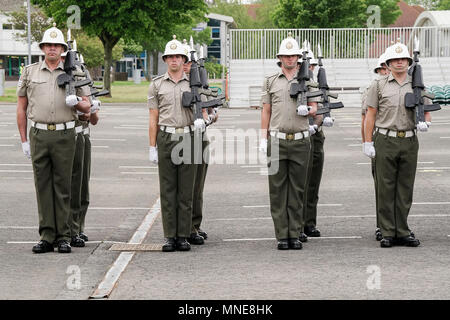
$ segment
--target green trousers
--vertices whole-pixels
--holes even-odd
[[[84,153],[83,172],[81,192],[81,205],[79,219],[79,233],[82,232],[84,233],[85,224],[85,220],[87,212],[89,205],[89,185],[91,170],[91,147],[90,134],[84,134],[85,146]],[[90,128],[87,122],[83,124],[83,128]]]
[[[304,207],[304,222],[306,227],[315,227],[317,224],[317,206],[319,198],[319,190],[322,176],[324,161],[324,150],[323,148],[325,137],[322,130],[311,136],[311,151],[309,160],[307,180],[306,203]]]
[[[377,183],[375,169],[376,168],[375,163],[375,158],[372,158],[371,161],[371,172],[373,177],[375,190],[375,194],[376,210],[376,227],[379,228],[379,224],[378,219],[379,221],[378,214],[378,205],[377,188]]]
[[[70,212],[71,210],[70,220],[71,238],[79,234],[79,225],[81,209],[81,193],[83,180],[83,176],[85,141],[83,132],[77,134],[76,150],[74,158],[72,172],[71,191]]]
[[[375,169],[377,190],[376,192],[378,201],[377,210],[378,221],[383,237],[405,237],[409,235],[410,231],[407,223],[407,219],[413,200],[413,191],[417,162],[419,145],[417,136],[406,138],[391,137],[377,133],[375,133],[373,139],[376,152],[375,161]]]
[[[287,140],[277,139],[269,136],[268,142],[269,172],[268,181],[269,179],[270,208],[275,230],[277,240],[299,237],[303,223],[303,209],[305,201],[308,164],[311,150],[310,139],[309,137],[299,140]],[[274,151],[277,147],[278,152]]]
[[[202,164],[197,164],[196,176],[195,177],[193,195],[193,203],[192,220],[192,224],[191,233],[196,233],[200,227],[202,221],[203,213],[203,193],[209,161],[209,151],[208,149],[209,141],[204,139],[202,148],[203,152],[204,160]]]
[[[188,133],[181,136],[164,132],[159,131],[157,136],[158,156],[158,165],[160,189],[161,209],[164,236],[167,238],[189,237],[191,232],[192,218],[192,206],[194,181],[196,174],[197,165],[193,163],[193,135]],[[176,136],[181,139],[174,141]]]
[[[29,132],[32,161],[39,217],[39,230],[40,238],[51,243],[55,240],[63,240],[70,241],[70,227],[69,223],[70,213],[71,186],[72,168],[76,145],[76,138],[75,129],[52,131],[42,130],[32,127]]]

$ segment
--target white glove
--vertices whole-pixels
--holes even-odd
[[[157,164],[158,162],[158,154],[157,147],[150,146],[149,149],[149,160],[154,163]]]
[[[316,132],[318,128],[318,126],[316,125],[310,125],[309,128],[309,133],[310,135],[314,135]]]
[[[267,154],[267,144],[268,140],[265,138],[261,138],[260,144],[259,147],[259,151],[265,155]]]
[[[364,142],[363,144],[363,148],[364,154],[368,156],[370,158],[374,158],[375,156],[375,149],[373,143],[374,142]]]
[[[84,113],[78,110],[76,110],[78,116],[84,115]]]
[[[194,122],[194,128],[197,129],[202,129],[202,130],[206,128],[206,125],[204,120],[202,119],[196,119]]]
[[[417,129],[422,132],[426,132],[428,130],[428,126],[426,122],[419,122],[417,125]]]
[[[92,114],[96,113],[99,109],[100,111],[101,101],[99,100],[93,100],[92,103],[92,107],[91,105],[90,111]]]
[[[297,114],[301,116],[305,116],[308,115],[309,112],[308,107],[307,105],[299,105],[297,109]]]
[[[215,118],[215,113],[211,113],[213,114],[209,114],[208,117],[208,124],[210,124],[214,122]]]
[[[66,106],[71,107],[73,107],[78,104],[79,101],[81,101],[81,98],[80,98],[75,95],[68,95],[70,96],[66,96]]]
[[[333,126],[334,120],[330,117],[325,117],[323,120],[323,126],[327,127],[331,127]]]
[[[28,141],[26,141],[22,143],[22,149],[25,156],[29,159],[31,159],[31,156],[30,145]]]
[[[430,127],[431,126],[431,122],[430,121],[426,121],[427,126]]]

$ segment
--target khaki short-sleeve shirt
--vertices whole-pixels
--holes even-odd
[[[297,113],[297,101],[295,98],[291,98],[289,92],[291,84],[298,81],[296,79],[288,80],[282,72],[278,72],[277,74],[266,77],[263,83],[263,87],[261,100],[261,104],[271,104],[271,115],[269,129],[287,133],[295,133],[309,129],[308,116],[299,116]],[[320,102],[322,97],[318,97],[308,98],[308,102]],[[309,88],[309,91],[317,91],[318,89]]]
[[[192,108],[186,108],[182,106],[182,98],[183,92],[190,91],[188,78],[185,73],[183,77],[177,84],[172,80],[167,72],[164,75],[156,78],[150,82],[148,94],[148,105],[149,109],[159,109],[159,119],[158,126],[184,127],[193,124],[194,118]]]
[[[367,107],[371,107],[377,109],[377,113],[375,123],[376,127],[399,131],[415,129],[415,114],[414,109],[405,108],[405,93],[413,92],[412,85],[412,80],[409,74],[403,84],[399,84],[392,74],[390,74],[374,81],[370,87],[367,94],[366,103]]]
[[[28,101],[27,110],[27,117],[37,123],[51,124],[55,124],[72,121],[77,119],[76,110],[66,106],[66,97],[65,88],[60,88],[57,84],[57,77],[64,73],[63,64],[61,61],[57,68],[51,71],[44,60],[44,61],[30,65],[25,67],[22,75],[19,80],[16,91],[18,96],[27,97]],[[89,91],[88,86],[76,89],[77,96],[87,96]]]

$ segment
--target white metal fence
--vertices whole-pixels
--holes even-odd
[[[414,36],[419,36],[421,57],[450,57],[450,27],[410,27],[406,28],[374,28],[310,29],[230,29],[230,42],[229,51],[230,59],[274,59],[282,40],[287,37],[289,31],[301,46],[304,40],[309,41],[315,54],[317,54],[317,45],[320,43],[324,57],[328,59],[346,59],[377,58],[384,52],[386,48],[399,39],[412,50]]]

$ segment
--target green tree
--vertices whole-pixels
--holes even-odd
[[[450,0],[442,0],[440,1],[439,2],[439,3],[436,8],[438,10],[450,10]]]
[[[251,28],[255,28],[255,23],[253,19],[248,15],[248,7],[244,5],[238,0],[216,0],[213,5],[209,8],[210,12],[219,14],[233,17],[234,20],[238,28],[245,29]]]
[[[28,41],[27,26],[28,21],[27,16],[27,10],[25,6],[22,6],[18,11],[10,12],[4,12],[0,10],[2,13],[8,16],[14,28],[18,32],[15,32],[14,36],[17,40],[26,42]],[[31,29],[31,41],[39,43],[42,39],[45,30],[52,26],[52,19],[48,18],[42,11],[38,10],[31,12],[30,17]]]
[[[175,26],[189,20],[192,13],[206,13],[207,7],[203,0],[162,0],[158,1],[138,0],[123,0],[119,1],[101,0],[77,0],[76,4],[80,10],[81,15],[80,19],[82,30],[89,35],[99,37],[104,47],[104,59],[105,63],[104,88],[111,91],[110,76],[110,69],[112,65],[112,50],[122,37],[127,40],[132,39],[138,42],[156,33],[157,30],[171,30]],[[37,5],[57,22],[59,26],[63,26],[70,16],[67,12],[67,8],[74,4],[73,0],[32,0],[33,4]]]
[[[405,2],[410,5],[417,5],[422,7],[428,10],[436,10],[439,5],[440,2],[443,2],[439,0],[406,0]],[[445,1],[447,0],[443,0]]]
[[[104,60],[104,49],[102,43],[98,37],[91,37],[82,32],[77,32],[72,36],[77,42],[77,49],[83,56],[86,65],[90,68],[94,68],[103,66]],[[125,50],[124,46],[125,46],[123,39],[121,39],[118,43],[113,49],[112,56],[114,61],[120,60]]]
[[[378,5],[380,8],[381,25],[384,26],[394,23],[397,18],[401,13],[396,0],[313,0],[309,1],[297,0],[280,0],[272,16],[274,22],[277,27],[284,28],[357,28],[365,27],[369,16],[366,9],[371,5]]]

